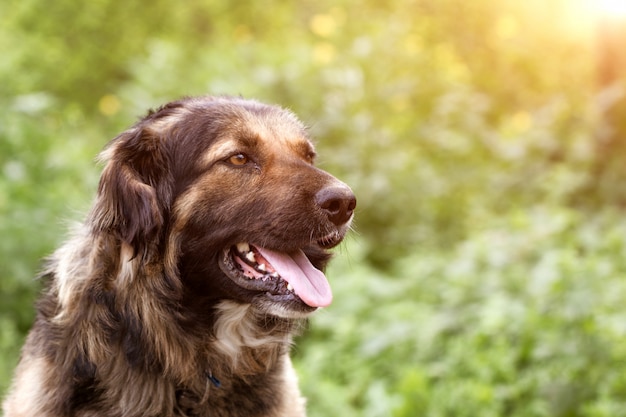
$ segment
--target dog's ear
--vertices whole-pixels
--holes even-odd
[[[135,255],[142,253],[158,242],[171,199],[172,187],[169,158],[166,148],[165,138],[159,133],[140,124],[114,138],[100,156],[106,163],[100,179],[97,198],[91,214],[91,218],[94,231],[110,233],[132,246]]]

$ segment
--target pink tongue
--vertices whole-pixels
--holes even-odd
[[[298,250],[290,254],[282,253],[263,248],[257,247],[262,256],[270,263],[283,279],[290,283],[293,288],[295,293],[308,305],[314,307],[325,307],[331,304],[332,300],[332,294],[330,286],[324,274],[313,266],[302,251]]]

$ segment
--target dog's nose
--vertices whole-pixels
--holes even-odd
[[[346,223],[351,217],[356,206],[356,197],[348,186],[344,185],[340,186],[334,185],[322,189],[316,194],[315,199],[318,206],[327,213],[329,220],[336,225],[340,226]]]

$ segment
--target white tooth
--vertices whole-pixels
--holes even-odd
[[[237,250],[241,253],[245,253],[251,250],[248,243],[242,242],[236,245]]]
[[[264,272],[265,270],[266,272],[266,265],[262,263],[257,266],[257,269]]]
[[[255,257],[254,252],[251,251],[245,254],[246,258],[251,262],[255,262],[256,264],[256,260]]]
[[[273,272],[270,276],[273,278],[279,278],[280,276],[277,272]]]
[[[293,291],[293,288],[291,284],[289,283],[288,282],[287,289],[289,291]]]

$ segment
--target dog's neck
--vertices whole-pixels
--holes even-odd
[[[233,364],[233,369],[246,374],[261,371],[260,367],[266,369],[271,366],[280,354],[286,353],[291,342],[291,336],[294,330],[299,324],[298,320],[286,319],[273,316],[262,315],[254,310],[250,304],[241,304],[230,301],[224,301],[216,306],[217,319],[214,325],[214,339],[213,346],[227,358],[227,362]]]
[[[288,353],[294,328],[299,325],[299,321],[260,314],[249,304],[242,304],[229,301],[223,301],[215,307],[217,319],[213,327],[214,333],[205,359],[204,368],[198,370],[197,378],[185,385],[178,386],[176,390],[176,401],[178,409],[187,415],[202,415],[202,410],[209,408],[215,402],[220,402],[232,397],[231,392],[241,390],[244,385],[250,396],[255,396],[255,389],[270,386],[266,381],[281,378],[285,370],[285,361],[289,361]],[[267,394],[259,397],[269,397]]]

